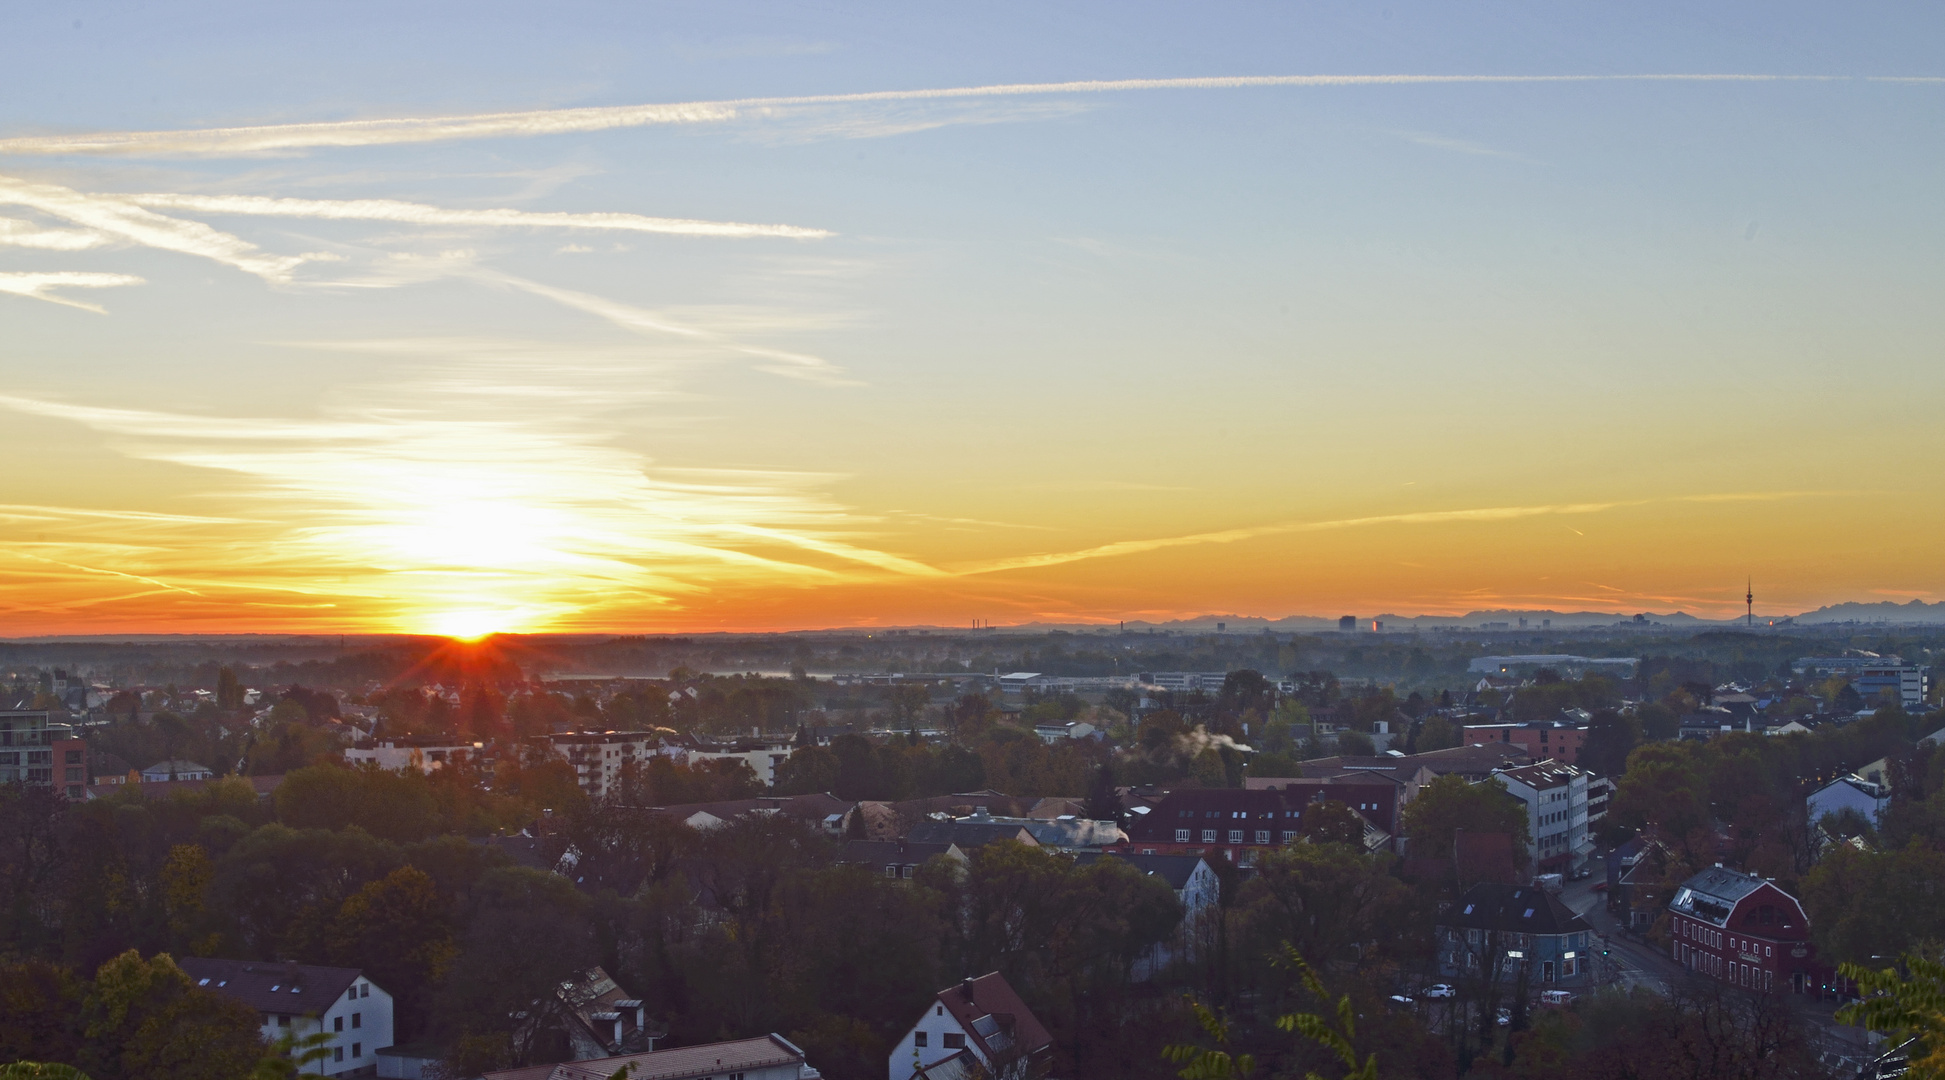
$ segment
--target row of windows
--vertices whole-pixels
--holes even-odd
[[[946,1049],[965,1049],[965,1036],[961,1033],[942,1033],[941,1040],[941,1046]],[[915,1031],[913,1035],[913,1046],[920,1048],[928,1047],[928,1033],[924,1031]]]
[[[1253,843],[1265,845],[1272,843],[1272,830],[1255,830]],[[1234,844],[1246,843],[1244,830],[1232,829],[1227,832],[1227,843]],[[1176,829],[1174,842],[1183,843],[1193,842],[1192,829]],[[1201,843],[1218,843],[1218,830],[1204,828],[1201,832]],[[1282,843],[1294,843],[1298,834],[1292,830],[1284,830],[1281,834]]]

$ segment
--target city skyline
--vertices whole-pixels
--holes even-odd
[[[1899,10],[1856,21],[1811,8],[1739,8],[1765,30],[1671,8],[1372,12],[1227,10],[1226,20],[1158,7],[850,14],[761,6],[640,10],[469,8],[463,41],[449,12],[356,6],[334,16],[211,6],[193,18],[113,5],[19,15],[3,54],[24,89],[0,106],[0,406],[14,451],[0,499],[0,636],[127,631],[407,632],[773,630],[830,626],[1061,622],[1553,608],[1743,616],[1746,586],[1772,611],[1945,597],[1944,518],[1925,478],[1941,454],[1936,177],[1945,71],[1925,49],[1941,15]]]

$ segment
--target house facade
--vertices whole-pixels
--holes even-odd
[[[1277,788],[1184,790],[1169,793],[1152,809],[1132,822],[1122,850],[1141,855],[1190,855],[1222,858],[1243,866],[1253,865],[1262,854],[1300,841],[1304,813],[1317,801],[1336,801],[1351,807],[1367,823],[1367,848],[1374,832],[1388,843],[1390,831],[1371,819],[1375,816],[1389,821],[1396,812],[1397,786],[1388,781],[1344,783],[1294,779]]]
[[[1807,821],[1815,827],[1825,815],[1839,813],[1847,809],[1855,811],[1874,827],[1880,824],[1880,817],[1890,802],[1890,794],[1884,785],[1867,780],[1852,773],[1832,781],[1806,798]]]
[[[1671,956],[1692,972],[1760,993],[1815,991],[1821,982],[1809,933],[1809,919],[1797,899],[1765,879],[1716,866],[1692,876],[1678,888],[1670,905]]]
[[[889,1080],[985,1075],[993,1080],[1034,1080],[1044,1077],[1051,1062],[1053,1039],[1001,975],[993,972],[942,991],[891,1050],[888,1066]]]
[[[1592,951],[1599,945],[1592,928],[1553,894],[1537,887],[1482,883],[1472,887],[1440,916],[1435,930],[1440,974],[1453,979],[1490,975],[1504,982],[1521,982],[1534,989],[1572,989],[1593,985]]]
[[[439,768],[460,764],[482,752],[484,745],[477,743],[452,744],[436,739],[397,738],[362,742],[343,750],[347,765],[356,766],[369,763],[381,769],[395,772],[414,769],[428,775]]]
[[[287,1034],[299,1038],[322,1032],[327,1036],[324,1059],[310,1067],[322,1076],[347,1077],[377,1075],[378,1050],[393,1045],[394,1013],[392,997],[355,969],[296,964],[186,958],[177,962],[195,985],[240,1001],[262,1015],[262,1035],[269,1042]]]

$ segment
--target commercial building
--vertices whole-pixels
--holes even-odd
[[[1807,916],[1797,899],[1768,880],[1717,866],[1694,875],[1678,888],[1670,905],[1671,955],[1687,969],[1753,991],[1802,993],[1820,986]]]

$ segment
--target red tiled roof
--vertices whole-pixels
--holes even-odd
[[[975,1040],[981,1043],[988,1059],[992,1059],[996,1050],[981,1033],[979,1021],[990,1016],[1000,1021],[1000,1030],[1010,1027],[1014,1044],[1024,1056],[1030,1056],[1051,1047],[1053,1039],[1001,974],[994,972],[969,981],[972,994],[968,997],[966,982],[938,993],[937,999]]]

